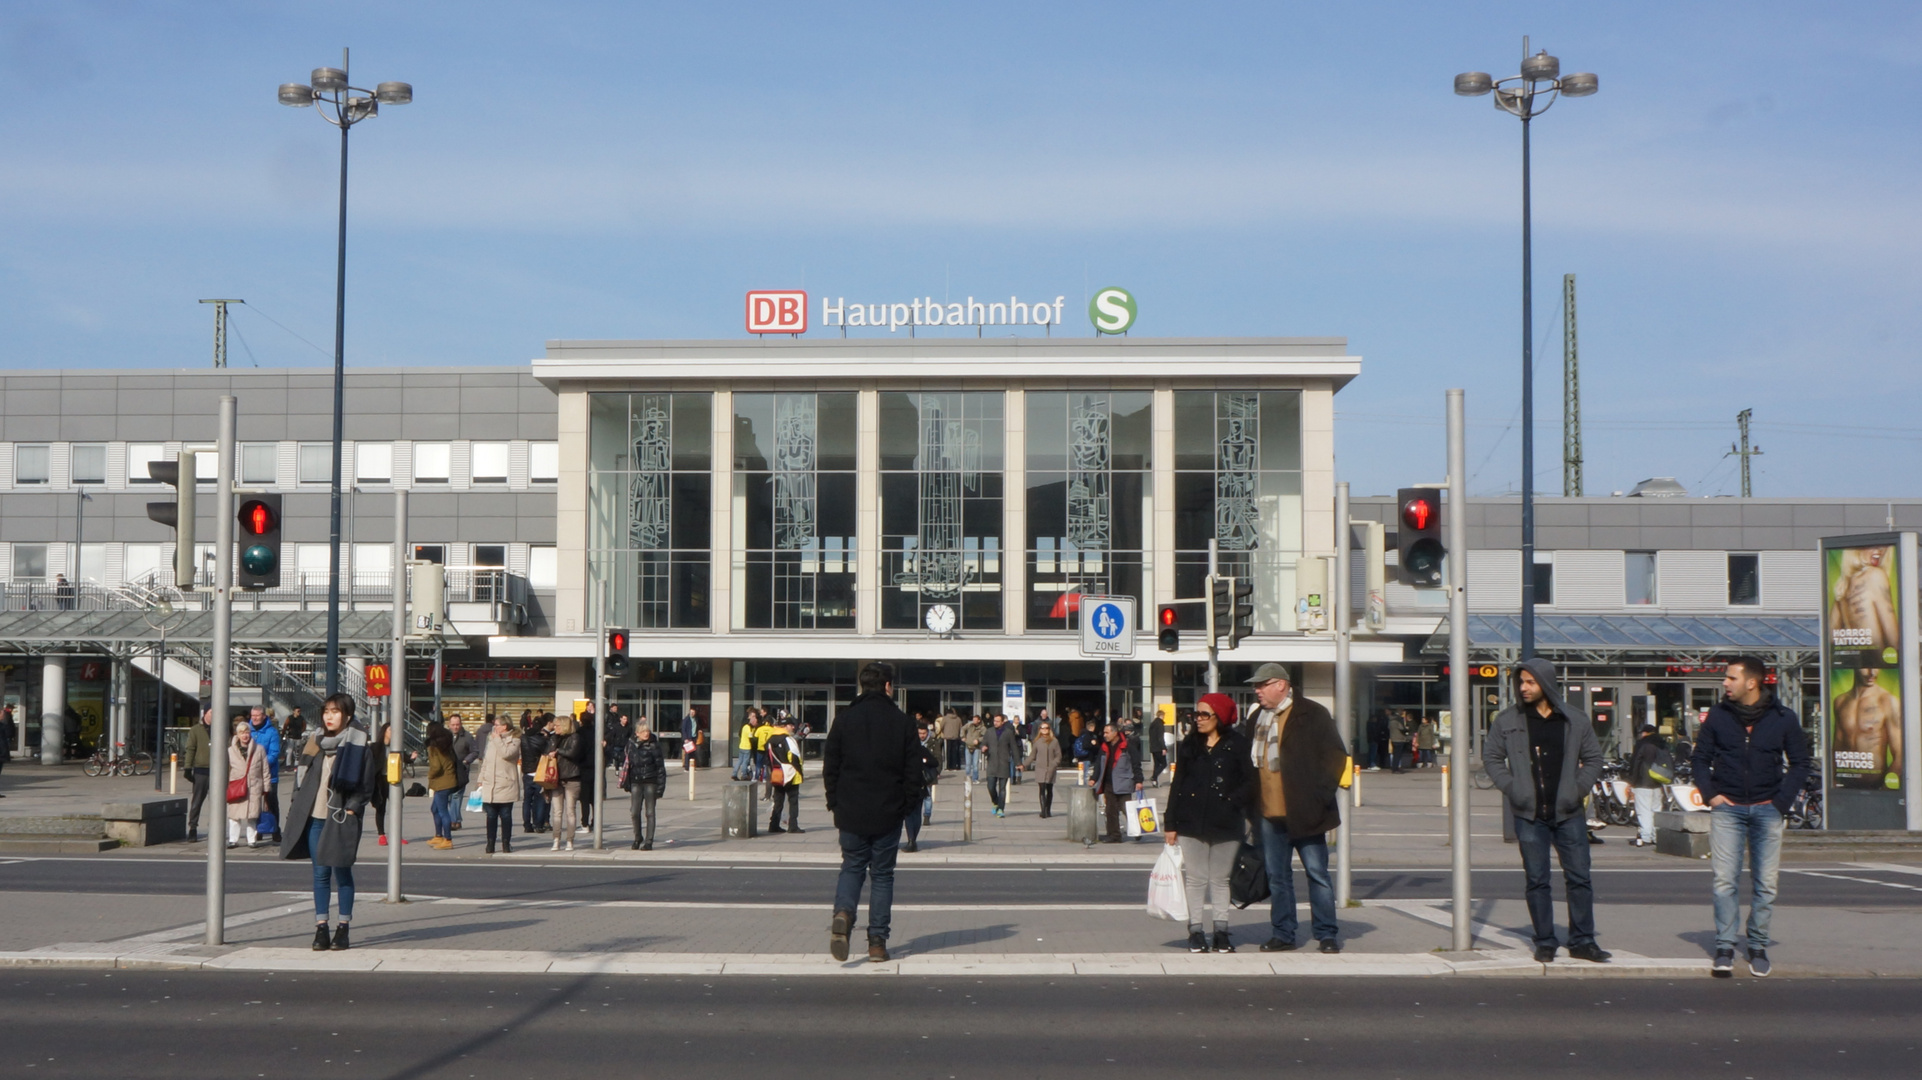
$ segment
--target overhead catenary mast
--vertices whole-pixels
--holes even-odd
[[[1751,470],[1751,458],[1764,452],[1759,446],[1750,447],[1750,427],[1753,409],[1745,409],[1737,414],[1739,440],[1724,457],[1734,456],[1740,459],[1740,493],[1743,498],[1752,497]]]
[[[243,299],[201,299],[199,303],[215,305],[215,322],[213,368],[222,369],[227,368],[226,332],[227,328],[227,304],[245,304]]]
[[[1564,275],[1564,497],[1579,497],[1583,495],[1582,448],[1577,321],[1576,316],[1576,279],[1573,273]]]

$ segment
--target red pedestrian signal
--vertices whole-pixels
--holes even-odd
[[[1162,605],[1158,612],[1158,647],[1162,652],[1176,652],[1179,648],[1178,611],[1174,605]]]
[[[1441,491],[1436,488],[1406,488],[1398,490],[1396,502],[1399,509],[1398,550],[1400,579],[1402,583],[1417,587],[1430,588],[1442,586],[1442,564],[1446,551],[1441,532]]]
[[[1402,523],[1417,531],[1426,531],[1435,516],[1435,506],[1425,497],[1416,497],[1405,503],[1402,508]]]
[[[278,587],[280,583],[281,555],[282,497],[277,494],[258,494],[249,496],[242,501],[236,515],[243,537],[240,547],[237,583],[243,589],[257,590]]]

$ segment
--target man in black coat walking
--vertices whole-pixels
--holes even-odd
[[[863,884],[872,880],[868,927],[869,961],[886,961],[895,868],[903,825],[908,814],[918,811],[923,798],[922,759],[914,723],[892,700],[894,672],[892,665],[878,662],[867,665],[859,675],[859,695],[837,715],[825,742],[822,774],[826,803],[838,830],[843,862],[838,880],[830,933],[830,952],[836,960],[845,961]]]

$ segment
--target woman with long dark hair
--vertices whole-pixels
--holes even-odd
[[[453,800],[460,795],[459,765],[455,753],[452,733],[439,721],[432,721],[427,727],[425,739],[429,762],[428,788],[431,794],[430,807],[435,833],[429,844],[433,847],[443,849],[452,848],[451,832],[455,819]]]
[[[309,736],[300,753],[302,778],[293,798],[281,848],[282,859],[310,858],[312,864],[316,916],[315,951],[348,949],[355,890],[353,868],[363,831],[362,815],[382,777],[383,753],[355,723],[356,701],[347,694],[333,694],[323,704],[320,728]],[[330,940],[328,930],[330,898],[338,890],[339,922]]]

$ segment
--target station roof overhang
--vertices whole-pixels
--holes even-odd
[[[929,635],[864,636],[811,634],[665,634],[658,636],[637,633],[631,636],[630,656],[636,659],[825,660],[859,660],[991,662],[1016,660],[1046,662],[1095,661],[1081,654],[1077,636],[1060,634],[1010,636],[998,634],[964,635],[946,638]],[[1272,661],[1300,663],[1333,663],[1336,654],[1329,637],[1280,636],[1245,640],[1239,648],[1221,653],[1222,661],[1249,663]],[[597,653],[598,637],[574,635],[547,637],[490,637],[489,655],[496,658],[557,659],[592,659]],[[1357,638],[1351,645],[1351,658],[1358,663],[1398,663],[1404,659],[1401,641]],[[1141,638],[1129,662],[1206,663],[1206,649],[1189,648],[1173,653],[1159,652],[1152,638]]]
[[[1249,378],[1328,382],[1337,390],[1360,374],[1362,357],[1348,355],[1346,338],[1111,338],[1021,337],[983,338],[767,338],[759,340],[668,341],[549,341],[548,355],[532,360],[533,378],[552,389],[684,381],[1004,379],[1205,380],[1212,382]]]
[[[131,642],[157,642],[162,635],[160,618],[139,610],[0,612],[0,647],[9,646],[41,653],[57,652],[59,647],[100,648]],[[231,637],[235,645],[275,647],[300,651],[325,646],[327,616],[324,611],[268,611],[234,611]],[[339,637],[343,644],[362,646],[390,644],[393,636],[388,612],[342,612]],[[209,611],[182,611],[165,620],[165,637],[170,644],[213,643],[213,613]]]
[[[1817,655],[1820,646],[1817,616],[1775,615],[1536,615],[1536,652],[1554,658],[1622,661],[1684,658],[1741,653]],[[1471,652],[1483,654],[1520,648],[1519,614],[1471,614],[1467,620]],[[1445,624],[1423,645],[1423,656],[1447,656],[1449,631]]]

